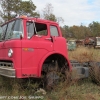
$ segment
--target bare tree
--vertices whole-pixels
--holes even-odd
[[[64,23],[64,19],[61,17],[57,17],[57,21],[60,25],[60,23]]]
[[[64,21],[62,17],[56,17],[53,13],[53,8],[52,4],[48,3],[49,4],[46,4],[45,8],[43,10],[43,18],[45,19],[54,21],[60,23],[60,22],[63,23]]]
[[[55,15],[51,12],[53,12],[53,8],[52,4],[48,3],[49,4],[46,4],[45,8],[43,10],[43,18],[48,20],[52,20],[55,21]]]

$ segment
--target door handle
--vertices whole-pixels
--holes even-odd
[[[52,36],[49,38],[45,38],[46,40],[50,40],[52,43],[54,41]]]
[[[41,38],[43,36],[39,35],[34,35],[37,37]]]
[[[44,38],[47,40],[51,40],[51,38]]]

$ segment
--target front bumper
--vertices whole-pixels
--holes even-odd
[[[0,75],[8,77],[15,78],[16,76],[15,69],[11,68],[0,67]]]

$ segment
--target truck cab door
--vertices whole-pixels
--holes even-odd
[[[50,24],[50,34],[53,41],[53,45],[54,49],[53,47],[54,51],[56,51],[66,54],[66,41],[62,36],[61,32],[58,25],[54,24]],[[62,48],[63,48],[63,49],[62,50]]]
[[[52,52],[53,50],[53,39],[50,35],[49,30],[49,24],[45,23],[41,22],[43,23],[35,23],[36,25],[36,30],[37,32],[35,36],[38,37],[38,42],[37,46],[39,51],[37,52],[41,52],[42,50],[42,53],[47,52]]]

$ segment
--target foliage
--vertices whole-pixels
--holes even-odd
[[[89,24],[89,28],[91,32],[91,35],[94,36],[100,36],[100,23],[98,22],[94,22],[93,20],[93,22]]]
[[[32,0],[28,1],[16,0],[1,0],[0,2],[2,9],[0,10],[0,14],[1,18],[5,21],[7,21],[13,18],[14,16],[26,14],[25,15],[35,16],[38,15],[38,16],[40,15],[36,13],[38,12],[35,12],[36,7],[33,3]]]
[[[64,37],[66,38],[71,37],[69,38],[83,39],[90,36],[94,37],[99,36],[100,36],[100,23],[98,22],[94,22],[93,20],[93,22],[88,25],[89,26],[84,26],[82,25],[78,26],[74,25],[69,27],[70,26],[65,25],[62,27],[61,28],[62,32]]]
[[[88,36],[89,33],[88,32],[87,30],[86,32],[87,28],[86,27],[81,25],[82,26],[75,26],[75,25],[72,27],[70,27],[70,32],[74,34],[74,37],[78,39],[83,38],[85,38],[86,34]]]

